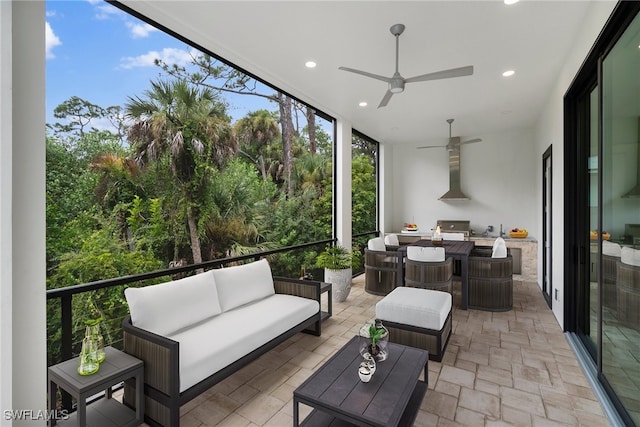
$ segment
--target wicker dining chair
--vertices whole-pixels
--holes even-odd
[[[387,250],[383,237],[377,237],[379,238],[369,239],[368,246],[364,251],[365,283],[365,292],[376,295],[387,295],[397,286],[398,254],[397,250]]]
[[[602,261],[603,283],[603,306],[609,309],[611,314],[617,317],[618,305],[617,266],[621,259],[621,247],[619,244],[607,241],[602,241]]]
[[[470,308],[488,311],[510,311],[513,306],[513,259],[509,251],[504,244],[504,240],[500,238],[493,247],[485,246],[475,247],[470,254],[468,262],[468,307]]]
[[[640,328],[640,249],[636,249],[624,246],[621,250],[621,258],[617,265],[618,320],[626,325],[636,329]]]
[[[445,251],[443,247],[429,247],[407,246],[407,257],[405,265],[405,286],[442,291],[447,292],[453,296],[453,257],[445,258]]]

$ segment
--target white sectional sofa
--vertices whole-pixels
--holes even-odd
[[[145,361],[145,422],[154,425],[179,425],[179,410],[180,406],[298,332],[305,330],[319,336],[321,332],[320,282],[272,277],[270,266],[265,259],[244,265],[212,270],[171,282],[139,288],[126,288],[125,293],[131,314],[123,320],[124,351]],[[134,393],[133,385],[126,384],[125,389],[125,403],[132,405]]]

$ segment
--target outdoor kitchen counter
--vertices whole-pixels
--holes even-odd
[[[511,238],[507,236],[504,238],[507,248],[510,248],[514,259],[514,279],[537,282],[538,248],[538,240],[530,236],[526,238]],[[496,238],[494,237],[470,236],[469,240],[474,241],[476,246],[492,246]]]

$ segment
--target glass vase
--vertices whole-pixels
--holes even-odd
[[[388,355],[388,342],[389,332],[379,319],[373,319],[366,322],[359,331],[360,341],[360,354],[366,359],[371,356],[376,362],[381,362],[387,359]],[[376,331],[383,331],[373,343],[371,333]]]
[[[101,363],[106,359],[106,353],[104,347],[104,341],[103,337],[100,332],[100,322],[95,324],[87,325],[85,332],[85,338],[89,338],[95,342],[96,349],[95,354],[96,362]]]
[[[84,376],[91,375],[95,373],[99,370],[99,364],[97,361],[97,343],[90,338],[85,337],[82,342],[82,347],[81,352],[79,358],[79,364],[77,370],[78,374]]]

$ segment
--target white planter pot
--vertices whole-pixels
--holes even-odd
[[[339,303],[345,301],[350,292],[352,279],[352,270],[351,268],[339,270],[325,269],[324,271],[325,277],[325,282],[332,284],[332,298]]]

